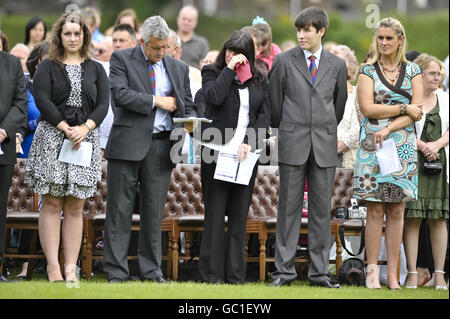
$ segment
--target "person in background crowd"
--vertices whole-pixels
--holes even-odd
[[[136,34],[133,28],[128,24],[120,24],[114,28],[112,36],[112,46],[114,52],[120,50],[125,49],[132,48],[136,47],[137,43]],[[102,151],[102,156],[107,143],[114,118],[114,111],[112,106],[110,102],[107,114],[105,118],[99,128],[100,144]],[[109,77],[110,63],[109,64],[111,53],[108,59],[108,61],[102,62],[102,64],[108,77]]]
[[[341,286],[331,283],[328,273],[330,242],[330,220],[331,198],[335,175],[337,152],[332,150],[337,150],[337,126],[342,118],[347,98],[347,69],[344,61],[322,48],[322,41],[329,24],[328,14],[320,8],[310,7],[298,13],[295,23],[299,45],[295,48],[277,55],[269,75],[269,83],[272,115],[271,126],[278,129],[278,156],[280,175],[280,197],[277,217],[275,266],[277,270],[272,273],[273,281],[270,286],[286,286],[298,277],[294,264],[300,232],[306,178],[307,178],[309,206],[308,217],[308,247],[312,262],[309,268],[308,277],[311,286],[318,286],[328,288],[337,288]]]
[[[127,24],[131,26],[134,30],[137,36],[138,39],[139,37],[141,26],[141,24],[136,13],[134,9],[128,8],[120,12],[116,19],[114,25],[106,30],[105,33],[106,36],[111,36],[115,27],[121,24]]]
[[[419,172],[418,177],[419,188],[418,193],[418,200],[406,203],[406,214],[403,240],[407,260],[408,274],[405,284],[405,288],[417,288],[418,282],[418,274],[416,269],[418,250],[419,230],[422,219],[426,218],[429,226],[434,265],[434,272],[433,276],[435,289],[442,290],[447,290],[444,275],[444,267],[448,236],[446,224],[449,216],[449,188],[448,155],[449,133],[449,98],[448,94],[439,89],[443,67],[442,62],[436,58],[427,54],[421,54],[413,61],[422,69],[423,92],[423,111],[425,115],[421,120],[415,123],[417,133],[418,165]],[[442,166],[441,170],[435,174],[428,173],[424,168],[425,162],[440,162]]]
[[[213,120],[212,124],[204,123],[202,131],[211,128],[217,128],[222,134],[222,139],[219,143],[224,145],[236,155],[239,162],[245,160],[252,149],[256,151],[257,141],[247,141],[246,132],[250,128],[254,130],[258,140],[262,140],[266,134],[259,134],[258,128],[268,130],[270,119],[270,104],[267,86],[267,78],[256,72],[254,64],[255,59],[254,44],[250,35],[243,31],[234,31],[225,42],[214,64],[204,66],[202,70],[202,87],[206,109],[206,117]],[[245,280],[245,227],[258,165],[255,165],[249,184],[243,185],[226,182],[214,179],[218,152],[214,152],[214,161],[207,163],[202,156],[201,171],[201,178],[205,204],[205,219],[200,250],[200,260],[199,265],[200,275],[203,281],[211,283],[220,283],[243,284]],[[237,77],[236,66],[248,63],[250,68],[252,77],[243,83]],[[233,137],[226,140],[225,128],[232,128],[236,130]],[[227,237],[224,231],[224,218],[226,211],[228,215],[228,226]]]
[[[196,116],[195,109],[191,96],[187,65],[170,57],[165,55],[168,45],[169,29],[164,19],[159,16],[153,16],[144,21],[139,47],[115,51],[111,57],[110,72],[110,83],[112,98],[114,105],[114,119],[104,156],[108,161],[108,175],[107,179],[108,192],[104,239],[104,260],[103,269],[109,282],[122,282],[129,279],[129,269],[127,259],[131,229],[131,217],[135,204],[136,190],[139,183],[140,203],[140,224],[138,260],[141,279],[162,283],[166,283],[161,270],[161,224],[170,177],[173,168],[170,152],[172,144],[170,137],[171,131],[178,126],[172,120],[172,116],[181,117]]]
[[[332,41],[328,41],[323,44],[323,46],[324,50],[329,51],[331,51],[337,44],[336,42]]]
[[[113,45],[112,38],[108,36],[103,38],[105,39],[104,40],[97,44],[95,48],[95,54],[94,56],[96,60],[103,62],[109,62],[111,55],[113,51]]]
[[[36,105],[33,95],[33,77],[38,66],[47,56],[50,46],[49,42],[43,41],[36,45],[31,52],[26,63],[30,76],[25,78],[25,83],[28,99],[28,122],[20,128],[16,134],[16,143],[17,147],[16,151],[19,158],[28,158],[29,151],[40,116],[40,112]],[[32,230],[22,229],[19,236],[18,249],[19,254],[27,254],[29,251],[29,246]],[[22,265],[22,270],[15,278],[22,279],[26,277],[28,262],[24,262]]]
[[[348,96],[343,117],[338,126],[338,162],[337,167],[350,168],[354,168],[354,162],[359,141],[360,123],[363,117],[359,108],[357,100],[355,87],[350,83],[355,80],[358,73],[359,66],[354,51],[345,45],[336,45],[329,51],[341,58],[345,61],[347,69],[347,88]]]
[[[442,84],[443,88],[443,90],[447,92],[448,94],[449,90],[449,56],[447,56],[444,61],[445,74],[444,79]]]
[[[25,45],[21,43],[17,43],[11,50],[10,53],[15,56],[19,58],[21,62],[23,72],[28,76],[28,72],[27,68],[26,63],[31,51],[28,46]]]
[[[181,46],[182,50],[181,60],[193,67],[200,68],[200,61],[205,57],[209,50],[209,45],[207,39],[194,33],[198,20],[198,9],[191,5],[187,5],[181,9],[177,18],[177,24],[178,28],[177,33],[180,37],[182,42]]]
[[[0,51],[7,52],[9,51],[9,42],[7,37],[6,34],[0,31]]]
[[[35,74],[33,82],[33,92],[36,103],[41,113],[41,120],[38,125],[30,150],[26,168],[25,183],[35,192],[41,195],[42,203],[39,219],[39,237],[47,262],[47,279],[52,282],[63,280],[58,257],[61,229],[61,211],[63,211],[62,235],[65,261],[64,270],[66,282],[78,282],[76,265],[81,244],[83,224],[82,211],[85,200],[93,195],[97,188],[97,183],[101,178],[101,158],[98,131],[98,127],[107,113],[109,97],[109,88],[107,79],[103,66],[89,58],[89,47],[91,42],[89,30],[78,13],[64,13],[52,27],[51,45],[48,58],[41,62]],[[92,143],[92,153],[87,167],[58,160],[63,143],[68,143],[73,150],[79,150],[83,142]]]
[[[29,49],[31,53],[31,51],[35,45],[45,40],[46,39],[47,31],[47,27],[44,21],[39,17],[34,17],[26,24],[25,31],[25,39],[24,43]]]
[[[397,273],[402,237],[405,202],[417,199],[417,174],[416,139],[414,123],[422,118],[422,88],[421,69],[415,64],[407,61],[405,57],[406,35],[402,24],[394,18],[385,18],[378,23],[373,41],[375,50],[373,56],[361,69],[357,87],[358,101],[364,117],[361,124],[360,142],[355,162],[353,183],[354,197],[365,202],[367,206],[367,222],[365,236],[367,263],[366,287],[370,289],[379,289],[378,258],[384,218],[386,214],[385,238],[387,255],[387,285],[389,289],[401,289],[397,277]],[[384,140],[390,138],[395,141],[402,170],[391,174],[381,175],[376,149],[383,146]]]
[[[200,88],[197,92],[194,99],[194,103],[197,107],[197,113],[199,117],[204,117],[205,113],[205,105],[202,88]],[[203,60],[202,59],[200,63],[201,71],[205,65],[214,64],[216,61],[219,51],[217,50],[213,50],[208,52],[208,53]]]
[[[91,34],[91,39],[93,43],[98,44],[96,43],[101,43],[105,38],[105,36],[101,33],[99,29],[101,25],[101,15],[100,10],[94,7],[85,7],[84,10],[89,11],[93,14],[95,22],[95,24],[92,29],[92,31],[90,28]]]
[[[270,27],[268,23],[262,18],[256,18],[253,22],[253,26],[258,32],[257,43],[257,47],[258,51],[255,59],[264,61],[267,65],[270,72],[274,59],[277,54],[281,52],[279,46],[272,42],[272,32]]]
[[[116,51],[122,49],[132,48],[137,46],[138,42],[136,37],[136,33],[133,27],[128,24],[120,24],[113,28],[112,39],[113,51]]]
[[[297,46],[298,45],[294,42],[296,41],[290,40],[286,40],[281,43],[281,47],[280,47],[282,51],[282,52],[287,51]]]

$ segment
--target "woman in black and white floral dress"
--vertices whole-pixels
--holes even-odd
[[[48,58],[40,64],[35,74],[33,87],[36,104],[42,114],[35,134],[26,167],[27,173],[25,181],[34,191],[42,195],[42,206],[39,219],[39,233],[41,244],[47,259],[47,273],[49,281],[59,281],[63,279],[58,261],[61,222],[60,217],[62,210],[64,217],[62,228],[62,235],[65,258],[65,281],[77,281],[76,267],[82,236],[82,211],[85,200],[96,192],[97,182],[101,177],[101,158],[98,128],[106,114],[109,103],[109,89],[107,77],[103,68],[100,64],[90,59],[88,51],[91,39],[89,31],[77,13],[64,13],[53,26],[50,52]],[[92,143],[92,155],[89,167],[61,162],[58,158],[65,138],[71,141],[74,149],[78,150],[82,142]]]

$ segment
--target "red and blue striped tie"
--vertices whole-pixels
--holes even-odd
[[[151,62],[148,63],[148,67],[150,74],[150,78],[152,86],[153,92],[154,94],[155,92],[155,72]]]
[[[312,54],[309,58],[310,62],[309,72],[310,72],[312,78],[312,82],[314,83],[318,68],[317,67],[315,62],[315,58]]]

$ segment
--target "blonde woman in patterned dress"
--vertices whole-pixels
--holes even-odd
[[[26,167],[27,173],[25,181],[35,192],[41,194],[42,204],[39,219],[39,236],[47,261],[47,275],[50,282],[63,280],[58,260],[60,240],[61,221],[60,216],[63,211],[62,236],[65,259],[65,281],[77,281],[76,266],[82,238],[82,211],[85,199],[95,194],[97,182],[101,177],[101,163],[98,127],[105,117],[109,103],[109,88],[105,71],[100,64],[90,59],[88,52],[91,40],[89,31],[77,13],[64,13],[53,26],[50,52],[47,59],[40,64],[35,74],[33,86],[36,104],[42,114],[35,133]],[[93,151],[89,167],[65,163],[58,160],[62,144],[66,138],[74,143],[74,149],[78,150],[82,142],[91,142]]]
[[[367,261],[366,287],[372,289],[380,288],[377,263],[384,219],[386,214],[385,234],[388,266],[387,285],[389,289],[401,289],[397,277],[397,270],[402,237],[405,202],[417,199],[417,168],[416,141],[414,122],[422,118],[422,81],[420,68],[416,64],[408,62],[405,57],[406,37],[404,29],[398,20],[391,18],[385,18],[378,23],[374,40],[375,54],[361,69],[357,88],[358,100],[364,118],[361,123],[360,141],[355,162],[353,182],[354,195],[358,199],[366,202],[368,210],[365,238]],[[376,144],[380,145],[389,138],[394,140],[402,167],[401,171],[386,175],[381,175],[376,152]]]

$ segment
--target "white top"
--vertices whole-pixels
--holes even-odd
[[[249,92],[248,87],[244,89],[239,89],[240,104],[238,121],[234,136],[225,146],[227,149],[231,149],[237,151],[238,147],[243,143],[246,133],[247,128],[249,123]]]

